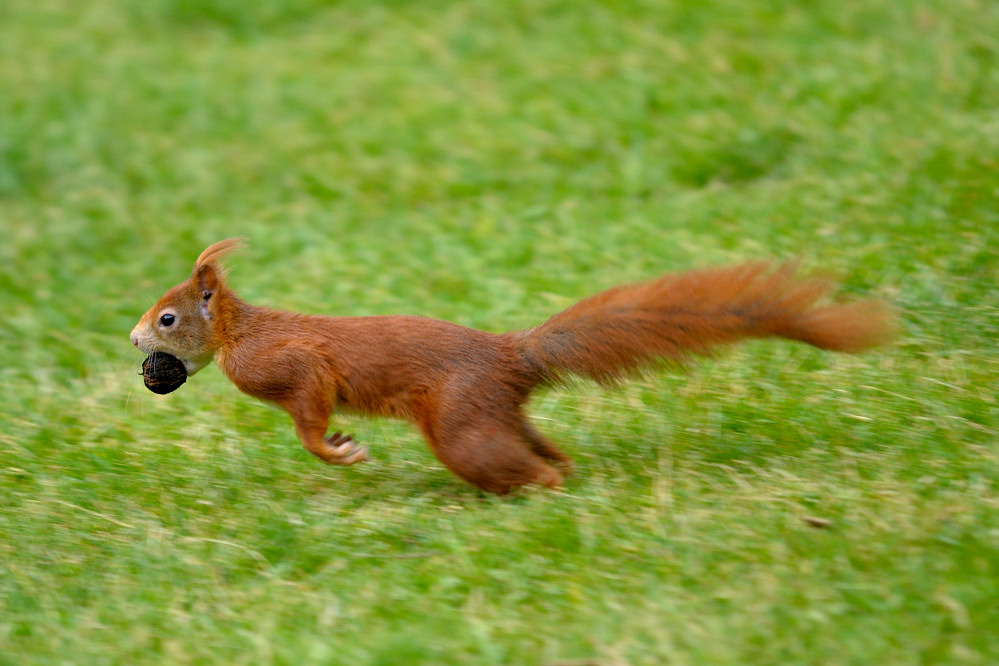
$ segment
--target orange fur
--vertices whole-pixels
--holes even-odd
[[[213,359],[239,390],[288,410],[305,448],[327,463],[349,465],[364,459],[367,451],[339,432],[327,437],[330,414],[336,409],[403,418],[419,426],[435,455],[461,478],[484,490],[501,494],[530,483],[558,488],[572,461],[527,422],[522,406],[535,388],[581,375],[609,385],[661,362],[681,364],[693,355],[710,356],[718,347],[748,338],[781,337],[836,351],[857,352],[889,340],[895,333],[894,315],[880,302],[820,303],[832,286],[822,281],[797,279],[791,264],[774,268],[765,262],[671,274],[648,282],[616,287],[582,301],[535,328],[503,334],[487,333],[438,320],[408,316],[348,317],[309,316],[254,306],[240,300],[227,285],[217,262],[241,243],[230,238],[204,250],[189,279],[168,291],[141,319],[131,335],[133,343],[148,354],[159,350],[179,357],[191,375]],[[174,318],[165,326],[164,313]]]

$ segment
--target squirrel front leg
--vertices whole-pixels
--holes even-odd
[[[368,459],[367,449],[356,444],[350,435],[346,435],[338,431],[326,438],[332,405],[330,401],[319,398],[313,395],[297,395],[287,401],[282,401],[281,405],[292,417],[295,424],[296,432],[304,447],[311,453],[328,464],[348,466]]]

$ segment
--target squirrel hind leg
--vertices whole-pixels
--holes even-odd
[[[563,475],[544,459],[556,459],[548,455],[542,456],[532,441],[516,428],[500,423],[477,423],[465,425],[454,432],[437,432],[432,435],[425,429],[430,447],[439,460],[460,478],[485,491],[502,495],[527,485],[538,485],[553,489],[561,488]],[[552,454],[551,449],[545,448],[545,453]]]
[[[524,439],[532,451],[537,455],[553,464],[562,474],[567,475],[573,472],[574,466],[572,459],[550,440],[542,434],[525,418],[521,417],[519,428]]]

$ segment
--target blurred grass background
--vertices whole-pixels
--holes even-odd
[[[686,664],[725,663],[993,663],[999,659],[999,409],[996,404],[999,252],[999,4],[983,0],[831,2],[422,2],[171,0],[11,0],[0,9],[0,663]],[[405,424],[346,416],[335,421],[372,447],[375,462],[347,470],[322,467],[300,448],[287,417],[241,395],[211,368],[166,398],[144,391],[127,331],[165,289],[184,278],[202,247],[233,234],[247,237],[250,249],[232,260],[231,282],[246,300],[299,311],[335,314],[420,313],[494,331],[530,326],[591,292],[671,270],[761,258],[798,258],[843,280],[846,294],[887,297],[902,309],[906,333],[895,347],[855,359],[787,344],[754,342],[688,375],[655,377],[609,393],[586,386],[537,396],[536,420],[579,464],[563,495],[537,492],[510,501],[484,497],[446,472]],[[832,520],[829,530],[808,527],[806,516]]]

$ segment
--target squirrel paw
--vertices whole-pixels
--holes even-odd
[[[366,447],[358,446],[353,440],[351,435],[345,435],[338,431],[326,438],[324,442],[327,446],[323,460],[330,464],[348,466],[369,459]]]

